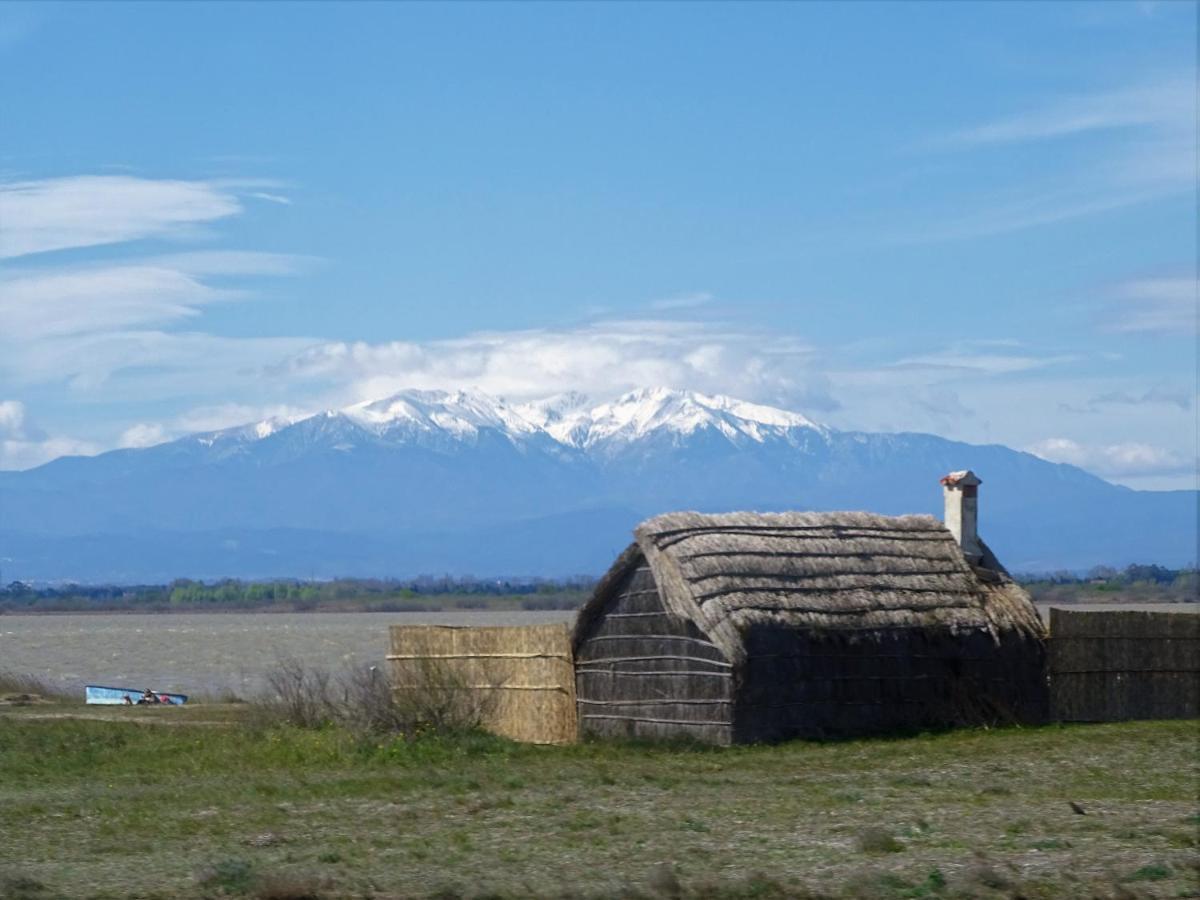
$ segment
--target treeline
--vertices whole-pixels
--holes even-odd
[[[595,581],[587,576],[565,579],[485,579],[424,576],[409,580],[341,579],[320,582],[291,580],[247,581],[228,579],[211,582],[180,579],[165,585],[68,585],[42,588],[14,581],[0,591],[0,612],[140,611],[145,612],[222,610],[305,611],[427,611],[493,609],[575,609],[586,599]]]
[[[1078,602],[1148,603],[1196,602],[1200,597],[1200,576],[1195,568],[1173,569],[1156,565],[1135,564],[1120,570],[1106,566],[1098,566],[1083,575],[1065,571],[1039,575],[1015,575],[1036,601],[1065,603]]]
[[[271,611],[377,611],[388,612],[522,609],[526,610],[575,609],[584,603],[595,583],[595,578],[581,576],[567,579],[488,579],[424,576],[413,579],[365,579],[245,581],[230,579],[208,582],[182,578],[165,585],[73,585],[38,587],[15,581],[0,589],[0,612],[139,611],[143,612],[248,610]],[[1200,579],[1195,568],[1177,570],[1155,565],[1131,565],[1122,570],[1099,566],[1082,575],[1067,571],[1015,576],[1037,601],[1062,603],[1083,602],[1139,603],[1196,601],[1200,592]]]

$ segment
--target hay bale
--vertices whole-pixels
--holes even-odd
[[[564,623],[515,627],[420,626],[392,626],[390,662],[393,689],[399,697],[418,691],[462,692],[463,703],[478,713],[481,727],[500,735],[524,742],[554,744],[571,743],[577,738],[574,672],[568,628]]]

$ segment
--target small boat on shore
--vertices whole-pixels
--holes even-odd
[[[115,705],[138,705],[145,694],[144,690],[95,685],[85,685],[86,704]],[[187,695],[161,692],[152,692],[159,704],[181,705],[187,702]]]

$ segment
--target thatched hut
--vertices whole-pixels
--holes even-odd
[[[965,471],[945,478],[949,528],[928,515],[892,517],[863,513],[671,513],[646,520],[635,531],[636,540],[617,560],[581,611],[572,636],[580,730],[584,734],[662,738],[687,737],[718,744],[776,740],[795,736],[828,737],[995,720],[1040,720],[1045,714],[1044,628],[1031,601],[975,534],[976,477]]]

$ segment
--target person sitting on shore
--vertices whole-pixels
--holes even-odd
[[[155,704],[158,702],[154,693],[151,689],[146,688],[137,702],[140,705]]]

